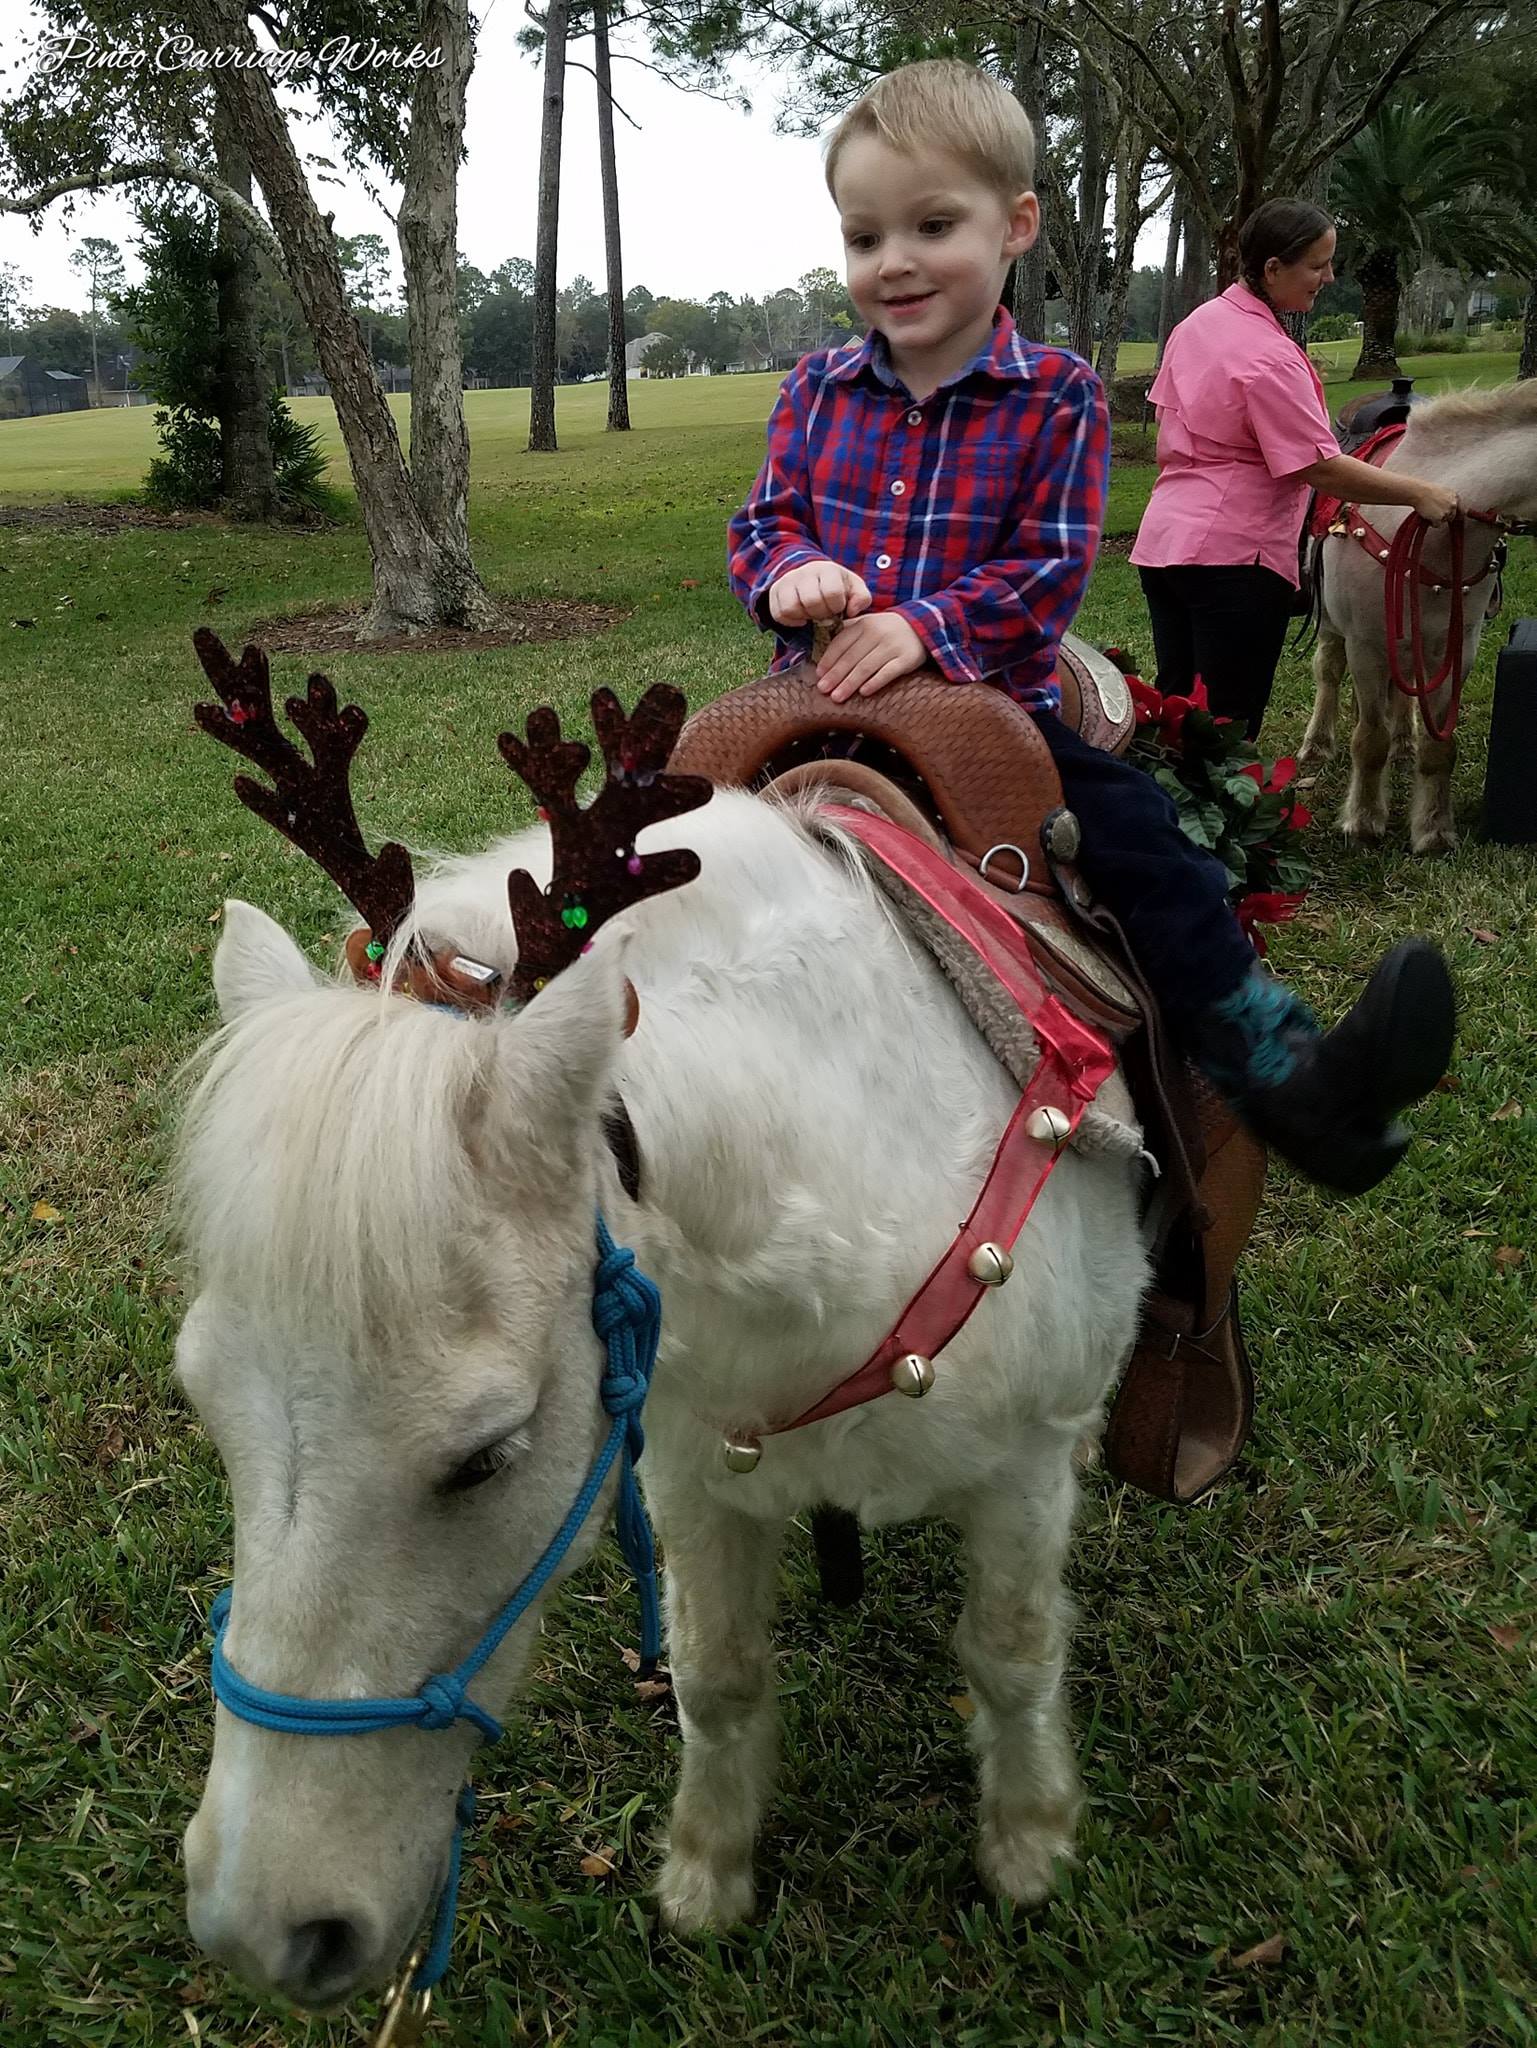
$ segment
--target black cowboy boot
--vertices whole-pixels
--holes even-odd
[[[1192,1048],[1195,1058],[1257,1136],[1308,1177],[1347,1194],[1360,1194],[1375,1185],[1400,1161],[1410,1137],[1397,1111],[1426,1094],[1447,1069],[1455,1031],[1455,995],[1443,955],[1424,940],[1408,939],[1393,947],[1376,968],[1361,998],[1333,1029],[1322,1035],[1306,1005],[1257,966],[1245,983],[1198,1018]]]

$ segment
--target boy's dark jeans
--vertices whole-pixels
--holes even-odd
[[[1225,868],[1182,833],[1174,804],[1142,770],[1082,740],[1052,712],[1033,714],[1057,766],[1066,806],[1078,819],[1083,837],[1077,865],[1102,904],[1120,923],[1138,966],[1177,1037],[1201,1012],[1234,990],[1252,971],[1256,958],[1229,905]]]

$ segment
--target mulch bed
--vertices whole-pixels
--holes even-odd
[[[191,512],[164,512],[134,503],[105,503],[85,501],[53,501],[35,505],[0,505],[0,528],[79,529],[108,533],[137,528],[182,529],[197,526],[223,526],[227,523],[215,514]]]
[[[545,600],[537,601],[495,601],[497,624],[479,632],[447,627],[416,635],[397,635],[360,643],[356,633],[366,607],[360,603],[254,622],[243,630],[243,639],[258,641],[268,653],[310,653],[331,655],[343,653],[465,653],[595,635],[604,632],[629,615],[622,607],[582,601]]]

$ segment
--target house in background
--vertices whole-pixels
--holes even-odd
[[[24,356],[0,356],[0,419],[37,416],[45,414],[89,409],[87,379],[69,373],[38,368],[35,359]]]

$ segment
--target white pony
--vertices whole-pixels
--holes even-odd
[[[1355,540],[1340,536],[1327,539],[1322,552],[1322,615],[1313,664],[1315,703],[1299,760],[1305,765],[1320,765],[1333,754],[1341,681],[1349,671],[1358,716],[1351,744],[1352,774],[1338,825],[1346,836],[1375,844],[1388,830],[1388,761],[1395,739],[1406,747],[1419,711],[1389,676],[1382,565]],[[1383,464],[1455,488],[1465,508],[1497,512],[1508,522],[1525,524],[1537,517],[1537,379],[1488,391],[1442,396],[1412,408],[1405,433]],[[1456,737],[1437,740],[1419,729],[1410,819],[1410,844],[1417,854],[1451,850],[1457,843],[1451,797]],[[1470,673],[1496,584],[1492,575],[1465,594],[1462,647],[1463,673]],[[1447,592],[1422,591],[1425,645],[1433,672],[1447,643],[1451,604]],[[1470,518],[1465,525],[1464,578],[1475,578],[1488,567],[1499,539],[1498,527]],[[1449,578],[1451,558],[1448,534],[1444,528],[1427,537],[1424,566],[1431,574]],[[1389,541],[1410,514],[1406,507],[1366,507],[1370,525]],[[1430,698],[1431,714],[1442,724],[1451,693],[1450,681]],[[1400,664],[1407,675],[1412,664],[1407,634],[1400,644]]]
[[[566,1515],[605,1432],[591,1304],[595,1210],[661,1286],[665,1311],[641,1476],[665,1554],[668,1642],[685,1750],[657,1892],[666,1921],[684,1931],[736,1921],[753,1906],[752,1848],[777,1750],[770,1633],[780,1542],[790,1516],[823,1501],[875,1523],[940,1514],[963,1531],[970,1582],[956,1644],[975,1698],[982,1875],[1012,1900],[1038,1900],[1072,1843],[1079,1792],[1062,1691],[1069,1617],[1061,1583],[1075,1496],[1073,1453],[1132,1346],[1145,1274],[1133,1163],[1066,1153],[1016,1246],[1016,1270],[942,1355],[929,1399],[885,1398],[767,1443],[755,1473],[725,1468],[722,1431],[793,1416],[871,1352],[966,1215],[1018,1095],[935,968],[914,953],[850,850],[830,852],[785,808],[727,792],[649,841],[698,847],[701,879],[626,913],[521,1012],[472,1017],[321,979],[278,925],[246,904],[230,904],[214,972],[225,1027],[211,1044],[182,1138],[180,1192],[199,1288],[178,1343],[177,1372],[222,1452],[234,1495],[236,1600],[226,1653],[253,1684],[315,1696],[401,1696],[466,1653]],[[220,1707],[207,1789],[186,1838],[190,1927],[204,1949],[304,2005],[331,2004],[387,1977],[439,1887],[473,1732],[400,1730],[319,1742],[250,1725]],[[414,926],[508,969],[516,954],[504,879],[519,864],[548,880],[548,837],[537,830],[441,870],[419,890]],[[473,1689],[492,1713],[510,1696],[534,1645],[537,1609],[515,1627]],[[633,1118],[644,1173],[639,1204],[624,1196],[600,1121],[616,1090]],[[640,1029],[623,1038],[625,975],[639,992]],[[601,1505],[571,1563],[597,1540]]]

